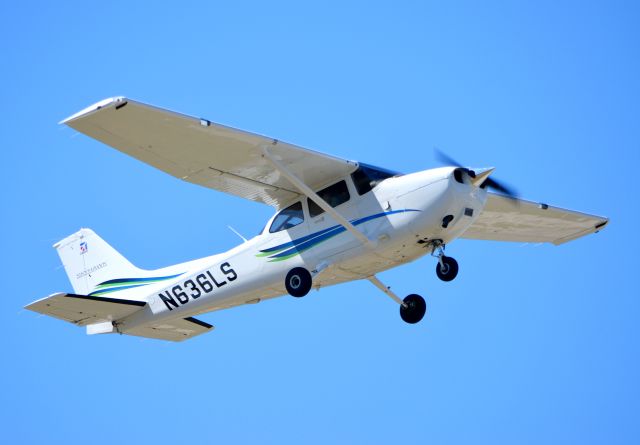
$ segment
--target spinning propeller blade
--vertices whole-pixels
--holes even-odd
[[[443,152],[436,148],[435,150],[435,154],[436,158],[441,164],[445,165],[449,165],[457,167],[464,167],[458,162]]]

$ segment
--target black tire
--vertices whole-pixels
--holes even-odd
[[[407,323],[411,324],[415,324],[419,322],[424,316],[427,311],[427,304],[421,296],[416,294],[412,294],[405,297],[403,301],[405,305],[400,306],[400,317]]]
[[[310,273],[307,269],[300,267],[296,267],[289,271],[285,279],[285,286],[287,291],[291,296],[298,297],[303,297],[310,291],[312,284],[312,278]]]
[[[439,279],[446,282],[452,281],[457,276],[459,269],[457,261],[451,257],[443,256],[442,261],[444,264],[444,269],[438,261],[436,268],[436,273]]]
[[[426,303],[424,299],[420,295],[412,294],[405,297],[403,301],[406,304],[400,306],[400,315],[403,321],[410,324],[414,324],[420,322],[423,318],[426,312]]]

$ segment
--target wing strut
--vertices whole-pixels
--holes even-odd
[[[269,160],[280,173],[284,176],[297,188],[305,195],[315,202],[315,203],[330,215],[347,230],[353,234],[358,240],[368,247],[372,248],[376,245],[353,225],[333,208],[310,188],[293,173],[289,170],[269,152],[268,147],[263,147],[263,154],[265,158]]]

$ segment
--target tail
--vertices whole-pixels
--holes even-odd
[[[90,229],[85,228],[62,240],[54,245],[60,257],[75,293],[81,295],[88,295],[95,290],[97,286],[113,279],[141,276],[145,272],[135,266]]]

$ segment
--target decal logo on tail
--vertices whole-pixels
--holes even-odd
[[[80,254],[84,254],[87,253],[88,249],[88,247],[87,242],[81,242],[80,245]]]

